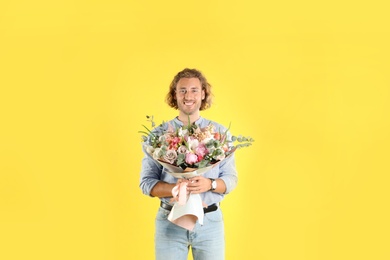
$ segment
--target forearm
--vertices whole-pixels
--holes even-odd
[[[175,186],[177,184],[173,183],[169,183],[161,181],[159,181],[152,189],[150,193],[151,196],[156,197],[162,198],[163,197],[172,197],[172,190]]]

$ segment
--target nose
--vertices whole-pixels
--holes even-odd
[[[186,91],[184,95],[185,100],[186,99],[189,99],[192,95],[191,96],[191,91]]]

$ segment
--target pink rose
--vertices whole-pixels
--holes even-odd
[[[163,158],[165,161],[171,163],[172,165],[177,158],[177,154],[176,151],[172,150],[168,150],[164,156]]]
[[[191,153],[187,153],[186,156],[185,160],[187,164],[191,165],[197,162],[198,160],[198,158],[196,154]]]
[[[203,158],[208,152],[206,146],[202,143],[201,143],[196,147],[195,152],[197,155],[202,157]]]

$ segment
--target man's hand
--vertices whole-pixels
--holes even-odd
[[[197,194],[209,191],[211,188],[211,180],[202,176],[197,176],[188,180],[188,183],[187,190],[193,194]]]

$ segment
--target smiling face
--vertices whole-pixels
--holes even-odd
[[[180,111],[179,115],[179,119],[187,120],[188,115],[190,115],[191,121],[196,120],[199,116],[199,112],[202,102],[205,97],[205,92],[202,88],[201,81],[197,78],[182,78],[177,82],[175,93],[176,91],[175,97],[179,111]]]

